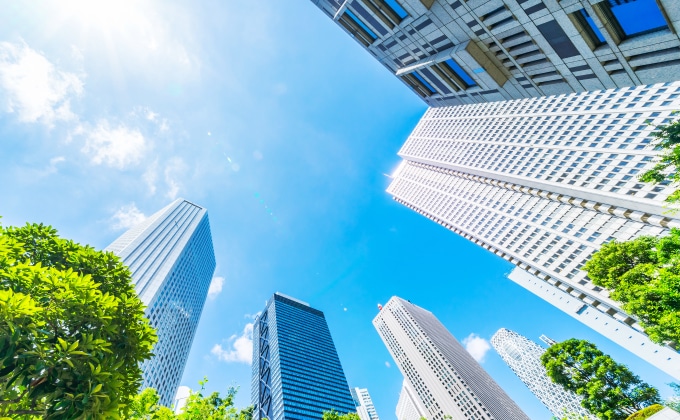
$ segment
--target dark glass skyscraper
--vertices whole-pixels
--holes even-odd
[[[267,303],[263,312],[255,321],[253,333],[253,352],[251,396],[255,409],[253,417],[257,419],[282,420],[320,420],[323,412],[333,410],[342,413],[355,412],[356,408],[323,313],[298,300],[276,292]]]

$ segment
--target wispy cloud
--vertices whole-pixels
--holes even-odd
[[[149,143],[142,133],[136,128],[131,128],[121,123],[113,128],[107,120],[102,120],[91,130],[83,129],[86,138],[86,142],[82,151],[90,156],[92,163],[98,165],[102,164],[119,169],[124,169],[128,167],[139,163],[150,147]]]
[[[216,356],[219,360],[227,362],[234,362],[250,364],[252,363],[253,342],[253,323],[247,323],[240,335],[234,335],[230,337],[225,349],[221,344],[215,344],[211,350],[211,353]]]
[[[51,127],[57,120],[69,120],[77,118],[70,108],[70,100],[83,92],[83,82],[80,76],[59,69],[42,54],[22,42],[18,43],[0,42],[0,89],[2,105],[6,112],[15,113],[21,122],[41,122]]]
[[[136,207],[135,203],[131,203],[123,206],[117,210],[111,218],[112,224],[112,229],[117,230],[128,229],[140,223],[146,219],[146,216]]]
[[[389,361],[385,361],[385,365],[388,369],[389,367],[390,369],[391,365]]]
[[[464,339],[463,339],[462,343],[467,351],[472,355],[472,357],[480,363],[483,363],[487,353],[491,347],[489,342],[485,339],[476,334],[472,333]]]
[[[217,297],[221,292],[223,287],[224,279],[223,277],[219,276],[215,276],[212,280],[209,287],[208,293],[208,297],[209,299],[213,299]]]
[[[174,157],[168,160],[165,166],[164,173],[165,181],[168,189],[166,195],[166,197],[172,200],[176,199],[182,187],[182,183],[180,181],[185,175],[188,169],[188,167],[184,161],[184,160],[178,157]]]

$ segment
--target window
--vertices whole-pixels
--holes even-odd
[[[441,63],[444,69],[450,71],[454,78],[465,88],[477,86],[477,83],[464,71],[460,65],[452,59],[448,59]]]
[[[592,18],[584,8],[570,15],[570,16],[577,27],[583,31],[584,39],[591,49],[594,49],[605,44],[605,39],[604,37]]]
[[[377,39],[377,35],[351,11],[348,8],[339,20],[339,23],[346,29],[365,46],[367,47]]]
[[[420,96],[424,97],[428,97],[432,95],[436,92],[428,82],[421,76],[418,73],[414,72],[413,73],[407,74],[401,77],[404,81],[416,91]]]
[[[611,25],[612,36],[616,38],[619,42],[628,38],[662,30],[667,28],[667,23],[655,0],[636,0],[625,2],[621,2],[608,0],[592,5],[603,21],[608,21]]]
[[[396,0],[364,0],[364,4],[391,29],[400,24],[402,20],[408,16],[408,14]]]

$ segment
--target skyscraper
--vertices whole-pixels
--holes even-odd
[[[509,278],[674,377],[680,378],[680,354],[668,347],[652,343],[637,322],[608,297],[607,291],[595,286],[581,269],[590,256],[605,243],[613,239],[624,241],[643,235],[664,235],[673,227],[680,227],[679,215],[667,213],[663,200],[675,189],[671,186],[640,183],[637,176],[653,166],[657,153],[649,137],[656,125],[671,122],[673,111],[680,108],[680,82],[648,86],[502,102],[429,109],[398,153],[403,159],[387,191],[399,202],[516,265]]]
[[[319,420],[324,412],[334,410],[340,413],[356,412],[356,408],[352,397],[329,330],[323,312],[313,308],[306,303],[277,292],[268,301],[263,312],[255,319],[253,331],[253,359],[252,366],[251,399],[254,409],[254,418],[274,420]]]
[[[510,0],[478,1],[448,0],[311,0],[327,15],[359,43],[389,71],[407,85],[429,105],[434,107],[507,100],[624,87],[680,80],[680,11],[675,0],[574,0],[570,1]]]
[[[157,330],[158,341],[153,349],[154,357],[143,364],[143,388],[152,387],[158,391],[161,404],[169,407],[172,403],[181,379],[214,271],[216,265],[207,211],[202,207],[182,199],[177,200],[126,232],[105,249],[120,257],[130,269],[137,293],[147,308],[145,312],[151,324]]]
[[[561,418],[566,414],[576,414],[580,418],[584,417],[597,420],[590,412],[581,406],[582,397],[575,394],[554,383],[547,375],[547,373],[540,360],[546,349],[513,331],[501,328],[491,337],[491,344],[500,356],[517,376],[546,407],[556,418]]]
[[[396,408],[396,414],[397,420],[419,420],[424,417],[426,418],[426,413],[415,395],[415,391],[411,387],[405,379],[402,384],[402,388]]]
[[[362,420],[379,420],[377,413],[369,393],[366,388],[355,388],[357,387],[351,389],[351,393],[355,403],[357,413]]]
[[[394,295],[373,320],[374,325],[405,379],[415,392],[415,396],[427,412],[427,420],[442,420],[449,415],[455,420],[473,419],[518,420],[529,420],[526,414],[522,411],[439,321],[432,313]]]

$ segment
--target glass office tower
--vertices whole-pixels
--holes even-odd
[[[169,205],[126,232],[105,249],[118,255],[131,271],[136,292],[147,307],[145,312],[152,326],[157,330],[158,340],[153,349],[154,357],[143,364],[143,388],[152,387],[158,391],[160,404],[171,406],[180,382],[216,265],[207,210],[183,199],[178,199]]]
[[[356,408],[323,313],[303,302],[276,292],[267,303],[263,313],[256,318],[253,331],[253,352],[251,397],[254,408],[254,418],[274,420],[320,420],[324,411],[334,410],[340,413],[356,412]]]

